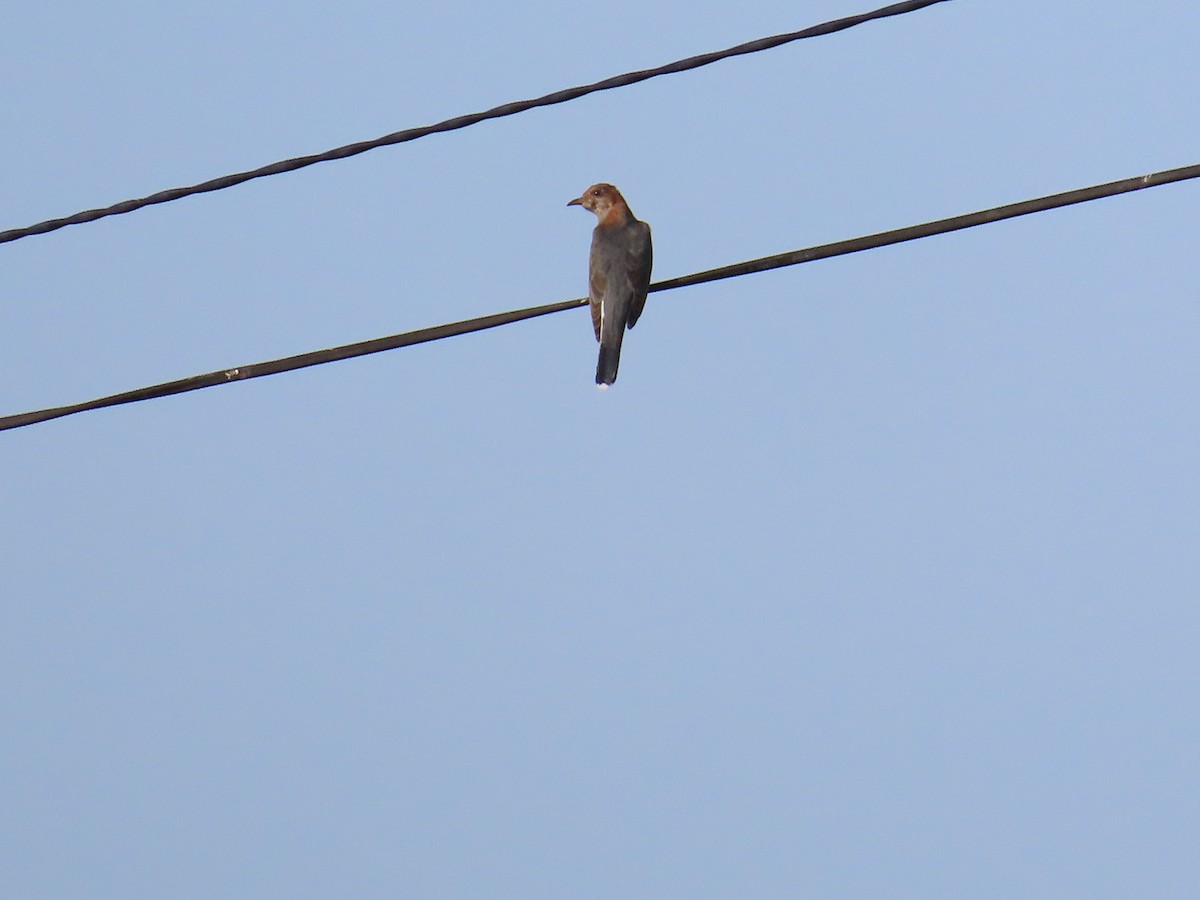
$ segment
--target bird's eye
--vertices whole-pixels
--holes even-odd
[[[602,195],[602,191],[598,189],[592,191],[592,195],[596,197],[600,197]]]

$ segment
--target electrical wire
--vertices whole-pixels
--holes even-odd
[[[872,11],[825,22],[799,31],[762,38],[726,49],[695,56],[650,69],[614,76],[591,84],[564,89],[537,98],[511,102],[480,112],[458,116],[435,124],[401,130],[378,138],[345,145],[320,153],[283,160],[257,168],[212,179],[194,185],[164,190],[147,196],[40,222],[29,226],[0,231],[0,244],[111,216],[129,213],[148,206],[169,202],[193,195],[226,189],[255,179],[292,171],[323,162],[347,158],[378,148],[415,140],[432,134],[453,131],[488,120],[509,116],[532,109],[566,102],[594,93],[634,84],[656,77],[695,69],[731,57],[759,52],[803,39],[831,34],[871,21],[913,12],[948,0],[907,0]]]
[[[204,374],[74,404],[0,417],[0,432],[95,409],[148,400],[252,378],[256,378],[475,332],[587,305],[587,299],[577,299],[510,311]],[[1148,188],[1200,177],[1200,163],[1046,196],[917,225],[783,253],[657,282],[648,288],[652,292],[670,290],[868,250]]]

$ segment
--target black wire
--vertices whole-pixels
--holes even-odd
[[[633,84],[659,76],[695,69],[730,57],[758,52],[802,39],[834,33],[870,21],[912,12],[947,0],[908,0],[869,12],[833,20],[795,32],[763,38],[723,50],[699,55],[654,68],[611,77],[591,84],[564,89],[538,98],[507,103],[481,112],[459,116],[431,125],[402,130],[375,139],[353,143],[320,153],[280,161],[254,169],[224,176],[193,185],[165,190],[141,198],[126,200],[106,207],[82,211],[72,215],[0,232],[0,243],[15,241],[29,236],[51,232],[70,225],[85,223],[202,193],[221,190],[259,178],[296,170],[318,163],[351,157],[377,148],[415,140],[431,134],[461,129],[486,120],[504,117],[535,108],[562,103],[597,92]]]
[[[0,417],[0,431],[17,428],[89,410],[152,399],[247,379],[261,377],[488,329],[587,305],[587,299],[576,299],[462,321],[186,378],[75,404]],[[872,249],[1152,187],[1200,177],[1199,164],[1065,192],[908,227],[774,255],[658,282],[649,287],[652,292],[674,289]]]
[[[1134,191],[1200,177],[1200,165],[1192,165],[1083,188],[899,229],[789,252],[688,275],[658,283],[651,290],[666,290],[789,266],[899,243]]]

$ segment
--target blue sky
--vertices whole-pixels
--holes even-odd
[[[1198,882],[1200,539],[1197,184],[1183,183],[913,243],[650,297],[611,391],[594,390],[595,344],[583,310],[391,353],[4,432],[0,631],[3,880],[13,897],[1186,897]],[[654,230],[656,279],[1198,161],[1196,4],[1163,0],[1125,11],[1081,2],[956,3],[355,158],[0,246],[0,414],[66,403],[216,369],[583,294],[592,217],[564,205],[592,181],[613,181]],[[849,3],[402,4],[116,3],[16,8],[0,33],[4,229],[868,10]]]

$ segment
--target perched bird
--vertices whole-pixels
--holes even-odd
[[[595,334],[600,346],[596,377],[596,384],[606,387],[616,381],[624,330],[634,326],[645,305],[652,267],[652,246],[650,225],[635,218],[618,189],[611,184],[599,183],[588,188],[582,196],[570,201],[567,205],[578,205],[595,213],[599,221],[593,232],[589,266],[589,299]]]

